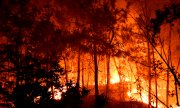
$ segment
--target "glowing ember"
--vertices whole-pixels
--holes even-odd
[[[41,96],[38,96],[34,98],[34,103],[39,103],[39,102],[41,98]]]
[[[52,93],[55,95],[50,97],[56,100],[61,100],[62,96],[62,92],[63,93],[67,92],[68,88],[67,86],[62,87],[61,89],[57,89],[53,86],[52,88],[51,86],[48,90],[48,92],[52,92],[50,93],[54,92]],[[77,86],[75,85],[77,84],[72,84],[73,87]],[[51,89],[53,88],[53,90]]]
[[[62,96],[61,97],[62,92],[61,92],[57,89],[55,89],[54,94],[54,99],[57,100],[61,100]]]
[[[61,97],[62,92],[58,89],[57,90],[54,86],[51,88],[51,87],[47,90],[50,92],[52,92],[52,89],[53,87],[54,96],[52,96],[50,97],[54,99],[57,100],[61,100],[62,96]],[[53,97],[54,97],[55,98],[53,98]]]
[[[72,86],[73,87],[75,87],[77,85],[73,83]]]
[[[67,86],[63,86],[65,87],[62,87],[62,92],[64,92],[64,94],[67,90]]]

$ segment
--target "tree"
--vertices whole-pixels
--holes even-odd
[[[156,18],[152,19],[154,18],[149,17],[148,23],[143,20],[144,16],[143,17],[141,13],[140,16],[140,20],[137,21],[137,23],[142,31],[144,32],[142,33],[147,33],[146,30],[150,31],[149,32],[148,35],[142,35],[147,41],[152,49],[153,52],[156,53],[157,61],[158,59],[165,64],[168,69],[169,72],[172,73],[172,77],[173,76],[175,81],[178,81],[176,73],[173,71],[171,70],[174,70],[172,64],[168,61],[172,62],[170,58],[172,57],[168,57],[168,54],[165,48],[164,42],[167,41],[173,41],[171,40],[163,40],[163,38],[161,38],[165,36],[160,37],[160,31],[163,24],[172,22],[178,19],[178,12],[177,10],[179,6],[177,5],[179,4],[174,4],[172,9],[171,5],[170,7],[167,7],[162,10],[164,11],[157,10],[156,13]],[[166,106],[169,106],[163,103],[165,102],[163,102],[159,100],[159,101]],[[158,99],[156,95],[155,97],[157,99]],[[166,75],[168,76],[168,72]],[[166,69],[162,70],[165,71],[165,70]],[[145,28],[144,30],[142,29]],[[167,90],[168,92],[168,87]],[[165,35],[164,33],[163,35]],[[170,50],[169,52],[171,52]],[[151,66],[150,64],[149,66]],[[152,67],[151,68],[152,70]],[[168,102],[167,103],[168,105]]]
[[[155,18],[151,20],[152,22],[152,29],[153,31],[152,40],[150,41],[154,49],[159,55],[162,60],[166,65],[168,69],[167,72],[167,90],[166,103],[169,107],[169,101],[168,97],[169,93],[169,71],[173,76],[175,84],[176,96],[177,105],[179,106],[178,94],[177,89],[177,84],[180,85],[179,82],[178,75],[177,77],[177,72],[174,72],[179,70],[175,70],[173,65],[172,62],[173,62],[172,60],[172,56],[171,41],[171,37],[172,25],[174,24],[171,24],[177,20],[175,19],[179,19],[179,12],[178,10],[180,6],[178,5],[180,4],[172,4],[168,7],[166,7],[162,10],[157,10],[156,13],[156,18]],[[165,24],[163,23],[166,23],[170,25],[169,34],[168,50],[168,54],[166,54],[164,48],[162,44],[162,41],[160,37],[158,37],[159,32],[160,34],[161,29],[161,25]],[[163,50],[164,56],[160,53],[153,43],[154,41],[157,42],[155,43],[160,42],[161,46]],[[155,40],[156,38],[158,40]]]
[[[42,29],[39,25],[43,26],[44,22],[42,21],[38,22],[36,18],[35,18],[38,12],[36,11],[37,7],[33,5],[33,2],[28,0],[22,1],[7,1],[3,0],[1,4],[1,24],[4,26],[1,26],[1,37],[2,37],[8,42],[4,44],[1,51],[5,53],[3,53],[4,59],[3,64],[5,67],[5,69],[3,69],[3,72],[11,72],[12,74],[15,78],[15,92],[16,98],[14,103],[17,108],[21,103],[21,95],[19,91],[18,91],[23,83],[27,84],[31,82],[33,78],[32,73],[33,75],[31,68],[32,70],[33,63],[32,65],[26,62],[27,57],[32,56],[36,56],[37,57],[37,52],[35,55],[34,48],[37,48],[36,44],[33,43],[33,40],[37,42],[37,37],[36,38],[36,40],[34,40],[33,36],[37,36],[38,36],[38,33],[35,33],[36,27],[39,27],[38,26]],[[51,31],[54,30],[54,29],[51,24],[47,22],[46,24],[49,24],[51,28],[52,27]],[[7,68],[6,63],[10,64],[10,68],[9,65]],[[42,56],[43,55],[38,55],[38,56]],[[56,54],[58,53],[54,53],[52,54]],[[47,27],[46,25],[44,28]],[[53,32],[56,33],[58,32]],[[46,36],[48,35],[43,35]],[[57,50],[52,50],[55,51]],[[28,54],[31,53],[30,55]],[[25,70],[28,69],[30,70]],[[23,73],[26,72],[28,73]],[[27,75],[30,74],[29,76]]]

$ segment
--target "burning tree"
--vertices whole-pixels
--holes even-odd
[[[149,56],[148,59],[147,65],[143,63],[143,65],[148,67],[149,69],[148,77],[149,79],[149,85],[148,83],[149,89],[147,90],[149,93],[149,100],[148,98],[149,105],[152,105],[151,101],[154,97],[156,101],[156,107],[158,107],[158,101],[162,104],[166,106],[169,106],[169,98],[168,100],[169,94],[169,72],[171,73],[174,78],[174,82],[179,82],[178,79],[176,72],[174,72],[174,69],[173,64],[177,63],[178,65],[178,61],[172,61],[172,45],[171,41],[173,41],[171,37],[173,29],[172,27],[172,23],[177,21],[178,18],[179,20],[178,11],[179,5],[175,3],[173,5],[173,3],[168,7],[164,8],[161,12],[161,10],[157,10],[156,13],[156,18],[152,18],[150,17],[154,17],[150,15],[151,12],[149,8],[152,8],[151,2],[145,1],[139,1],[142,6],[140,9],[139,17],[138,16],[136,20],[136,17],[132,16],[139,28],[139,32],[138,34],[135,30],[135,34],[137,34],[143,37],[148,44],[147,46],[148,50],[149,48],[147,56]],[[167,89],[166,95],[167,93],[166,98],[167,98],[166,103],[158,95],[159,88],[157,87],[158,83],[157,81],[161,79],[159,78],[165,75],[161,73],[165,72],[163,71],[167,71],[167,74],[165,74],[167,77],[167,86],[166,91]],[[163,28],[162,25],[165,27],[165,23],[170,25],[169,34],[169,38],[165,39],[165,34],[162,33]],[[155,80],[155,95],[153,92],[152,87],[153,89],[152,83],[152,79],[154,78]],[[178,97],[177,99],[177,104],[178,102]],[[164,49],[167,48],[168,50]],[[171,7],[172,4],[173,7]],[[174,35],[176,35],[175,32]],[[175,93],[178,94],[178,93],[179,92]],[[167,44],[169,45],[164,45]]]

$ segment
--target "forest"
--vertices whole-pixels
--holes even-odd
[[[0,0],[0,108],[180,108],[180,15],[180,0]]]

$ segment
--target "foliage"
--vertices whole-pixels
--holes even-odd
[[[164,8],[160,10],[156,10],[156,18],[152,18],[151,21],[151,27],[153,32],[152,35],[151,42],[154,43],[156,42],[157,34],[161,33],[160,32],[160,28],[162,24],[163,25],[165,23],[169,23],[169,24],[176,20],[177,19],[179,19],[180,17],[180,13],[179,8],[180,10],[180,4],[172,4],[172,5],[164,7]]]
[[[83,100],[81,100],[89,94],[89,90],[85,88],[86,87],[80,88],[76,83],[76,87],[75,85],[74,87],[71,81],[67,83],[68,87],[67,85],[68,89],[67,92],[63,93],[62,96],[61,104],[63,108],[80,108],[80,104],[82,104]]]
[[[41,63],[38,59],[36,59],[29,55],[28,54],[25,58],[25,65],[21,66],[19,69],[21,70],[21,74],[18,76],[22,79],[20,79],[20,85],[15,87],[13,91],[14,92],[8,92],[3,89],[5,88],[0,88],[5,91],[0,93],[2,93],[7,96],[7,101],[10,102],[14,103],[18,97],[20,103],[19,107],[36,108],[42,108],[40,107],[47,108],[51,107],[55,108],[61,106],[65,107],[66,108],[79,107],[80,103],[82,103],[82,98],[88,95],[89,91],[85,88],[80,88],[78,85],[74,86],[72,81],[68,82],[65,86],[68,88],[66,92],[62,91],[64,86],[62,85],[61,84],[60,79],[63,74],[64,76],[63,69],[59,66],[58,62],[54,62],[51,66],[51,70],[47,71],[46,69]],[[61,90],[62,94],[61,100],[56,100],[51,97],[56,93],[50,90],[49,92],[49,88],[53,87],[53,86],[58,89]],[[38,100],[35,99],[39,97],[41,98]],[[17,96],[17,90],[19,94]]]

